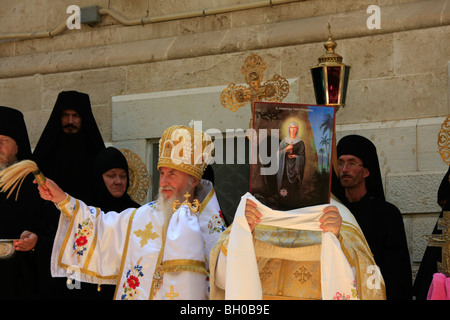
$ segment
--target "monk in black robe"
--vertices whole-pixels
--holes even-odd
[[[43,206],[45,202],[41,201],[40,197],[33,182],[34,176],[30,173],[22,183],[20,190],[16,190],[7,198],[9,191],[0,192],[0,239],[24,239],[16,242],[15,250],[12,256],[0,256],[0,299],[37,299],[39,290],[38,273],[38,266],[34,249],[39,242],[41,235],[38,229],[43,213]],[[19,161],[31,158],[31,150],[26,126],[21,111],[6,107],[0,107],[0,171]]]
[[[376,148],[370,140],[358,135],[350,135],[341,139],[337,146],[338,167],[340,187],[336,182],[332,183],[332,191],[352,213],[355,217],[363,232],[374,257],[376,263],[379,267],[386,284],[386,295],[388,300],[410,300],[412,296],[412,272],[403,219],[398,208],[385,200]]]
[[[106,147],[92,112],[89,96],[87,94],[75,91],[64,91],[59,94],[53,110],[33,153],[33,157],[43,174],[54,181],[70,194],[84,201],[91,192],[88,181],[92,180],[95,156]]]
[[[44,175],[58,183],[65,191],[81,200],[86,201],[92,193],[94,161],[96,157],[105,147],[104,142],[92,112],[89,95],[75,91],[64,91],[59,93],[54,107],[47,123],[33,153],[33,158]],[[63,278],[51,278],[50,269],[50,260],[54,237],[57,229],[60,213],[54,206],[47,211],[47,229],[54,234],[46,245],[47,249],[41,248],[41,253],[46,251],[46,255],[40,255],[42,263],[48,263],[47,277],[50,284],[46,290],[45,297],[49,299],[91,299],[92,297],[86,293],[87,287],[96,287],[89,290],[95,296],[97,286],[89,284],[83,284],[82,288],[78,290],[74,282],[67,284]]]

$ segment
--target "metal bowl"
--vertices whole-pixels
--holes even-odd
[[[18,239],[0,239],[0,259],[7,259],[12,257],[15,253],[14,245],[14,241]]]

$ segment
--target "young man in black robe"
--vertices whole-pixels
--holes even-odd
[[[99,152],[105,148],[104,142],[92,112],[90,99],[87,94],[75,91],[64,91],[59,94],[56,102],[47,124],[39,140],[33,153],[33,157],[44,175],[56,182],[68,192],[81,200],[85,200],[90,195],[89,182],[93,176],[94,161]]]
[[[38,266],[34,250],[41,237],[38,229],[43,213],[43,203],[33,183],[34,176],[30,173],[23,182],[19,190],[15,191],[7,198],[9,191],[0,192],[0,239],[21,239],[21,241],[15,241],[15,250],[12,256],[0,256],[0,299],[38,299]],[[0,106],[0,171],[19,161],[31,158],[31,150],[26,126],[21,112],[11,108]]]
[[[58,96],[53,110],[33,153],[33,158],[44,175],[56,182],[69,193],[82,200],[86,201],[92,193],[92,188],[94,176],[94,162],[96,157],[105,147],[104,142],[92,112],[89,94],[73,91],[61,91]],[[68,284],[60,278],[51,278],[50,271],[50,259],[53,241],[57,229],[59,218],[59,211],[53,206],[47,214],[48,221],[47,226],[53,235],[47,246],[47,255],[43,260],[48,266],[48,279],[51,284],[47,289],[46,298],[53,299],[95,299],[99,297],[96,286],[84,283],[79,290],[69,279]]]
[[[408,300],[412,298],[412,275],[410,258],[402,216],[398,208],[385,200],[378,158],[374,144],[369,140],[361,136],[355,135],[350,135],[341,139],[337,146],[338,168],[339,181],[344,190],[339,190],[337,184],[333,183],[333,192],[336,196],[341,195],[340,199],[355,217],[363,232],[374,257],[376,263],[379,267],[385,281],[387,300]]]

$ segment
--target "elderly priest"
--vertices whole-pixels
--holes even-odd
[[[51,180],[47,180],[45,187],[39,187],[41,197],[56,203],[62,212],[52,255],[52,276],[65,277],[71,275],[78,281],[116,284],[115,299],[209,299],[209,253],[218,240],[223,228],[224,222],[220,214],[219,204],[211,183],[201,179],[203,172],[211,157],[213,145],[210,137],[203,132],[182,126],[174,126],[166,129],[160,141],[158,167],[160,174],[160,188],[157,200],[144,205],[137,209],[127,209],[120,213],[105,214],[97,208],[89,206],[65,193]],[[174,201],[178,199],[179,207],[173,207]]]

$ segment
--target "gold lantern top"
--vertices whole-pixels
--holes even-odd
[[[335,48],[337,47],[337,43],[333,40],[331,33],[331,26],[329,22],[328,24],[328,28],[329,32],[328,39],[324,44],[325,50],[326,48],[326,53],[318,58],[319,64],[320,65],[326,65],[331,63],[335,63],[342,64],[343,58],[338,54],[334,52]]]

